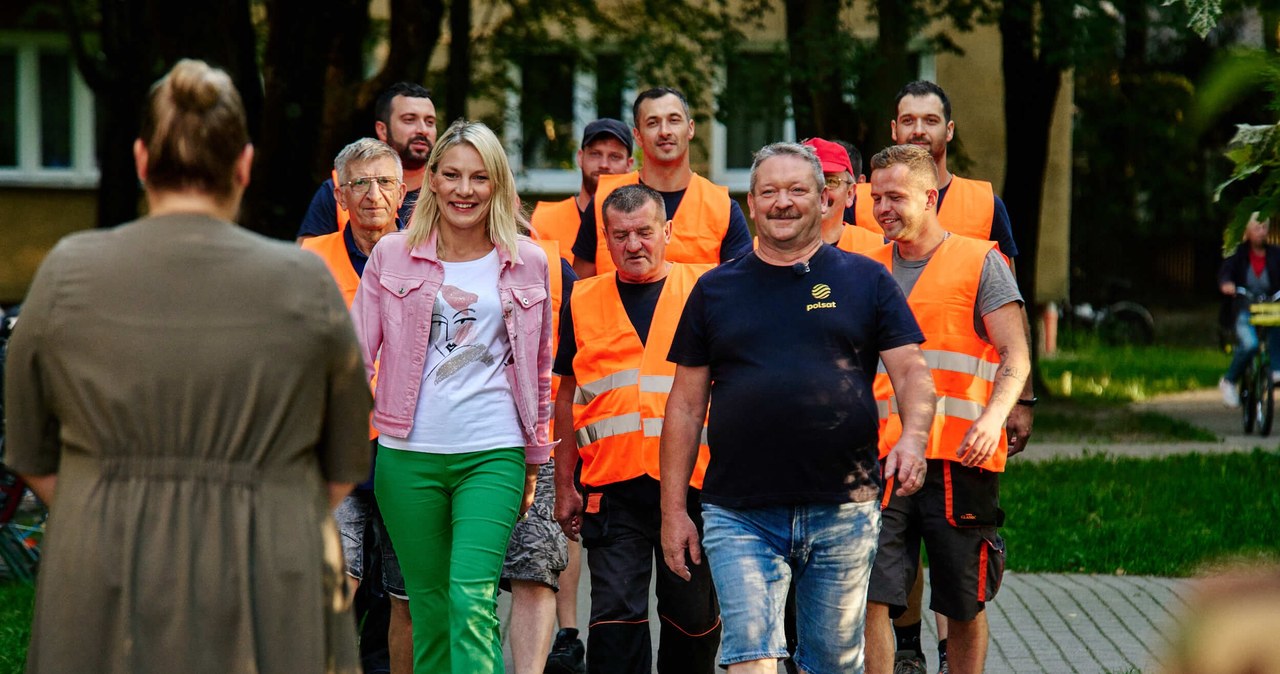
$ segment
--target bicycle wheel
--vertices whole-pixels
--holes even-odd
[[[1239,381],[1239,394],[1243,425],[1243,433],[1248,434],[1252,433],[1254,428],[1258,409],[1255,403],[1255,397],[1254,393],[1256,384],[1255,373],[1256,369],[1251,359]]]
[[[1257,427],[1260,436],[1268,436],[1272,429],[1274,417],[1274,391],[1275,385],[1272,379],[1269,367],[1263,367],[1258,377],[1257,400],[1258,413]]]

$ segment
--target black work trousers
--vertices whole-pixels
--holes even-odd
[[[660,632],[657,671],[663,674],[714,672],[721,629],[718,604],[707,561],[697,565],[688,563],[693,578],[687,582],[669,570],[663,559],[660,535],[661,516],[658,501],[658,482],[646,476],[594,491],[588,490],[582,532],[591,580],[591,608],[588,632],[587,667],[592,674],[650,674],[652,665],[648,599],[652,569],[657,565],[656,592]],[[688,510],[701,536],[702,520],[698,491],[689,489]]]

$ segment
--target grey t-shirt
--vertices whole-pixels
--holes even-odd
[[[984,261],[974,313],[974,328],[979,337],[985,341],[990,341],[982,317],[1010,302],[1017,302],[1021,304],[1023,300],[1012,272],[997,248],[993,248],[987,255]],[[892,276],[908,298],[916,282],[931,258],[925,258],[918,260],[906,260],[900,257],[896,242],[893,248]],[[943,238],[948,238],[952,235],[948,233]]]

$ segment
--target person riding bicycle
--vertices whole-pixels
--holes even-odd
[[[1218,274],[1220,290],[1226,296],[1235,297],[1238,288],[1245,288],[1250,296],[1259,297],[1270,296],[1280,290],[1280,247],[1267,243],[1269,231],[1269,219],[1264,219],[1255,211],[1247,224],[1242,244],[1238,245],[1234,253],[1225,259]],[[1238,407],[1240,402],[1237,384],[1249,361],[1257,351],[1259,344],[1256,328],[1250,323],[1249,300],[1235,303],[1233,325],[1236,336],[1237,346],[1225,375],[1219,382],[1224,404],[1229,407]],[[1273,353],[1280,354],[1280,330],[1267,330],[1268,348]],[[1272,380],[1280,380],[1280,357],[1272,361]]]

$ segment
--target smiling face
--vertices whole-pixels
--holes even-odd
[[[793,155],[778,155],[764,160],[757,166],[754,187],[748,194],[749,211],[761,239],[788,249],[808,245],[817,236],[821,223],[823,204],[827,197],[825,185],[816,184],[813,164],[802,157]]]
[[[393,98],[390,105],[390,113],[388,122],[379,121],[375,122],[375,130],[380,140],[384,141],[400,154],[404,168],[408,170],[421,169],[425,164],[437,138],[435,106],[430,99],[404,96],[400,95]]]
[[[487,226],[491,204],[492,186],[489,174],[478,151],[467,143],[459,143],[445,152],[435,170],[430,172],[430,189],[434,194],[440,215],[440,222],[444,226],[458,231]]]
[[[655,202],[646,199],[636,211],[628,213],[610,207],[605,215],[605,226],[606,244],[621,281],[628,283],[644,283],[658,280],[666,275],[665,249],[671,233],[671,221],[665,219],[665,211]]]
[[[929,212],[936,207],[937,190],[926,185],[917,177],[912,176],[910,167],[904,164],[896,164],[886,168],[873,170],[871,182],[874,217],[888,238],[898,242],[912,242],[925,230],[929,220]]]
[[[694,136],[694,123],[689,117],[681,100],[675,94],[668,94],[663,96],[644,100],[639,103],[634,133],[636,141],[640,143],[644,154],[644,161],[660,164],[673,164],[686,161],[690,142]]]
[[[954,122],[946,120],[944,105],[940,98],[933,93],[922,96],[908,95],[903,97],[898,105],[897,116],[891,123],[891,136],[896,144],[910,144],[923,146],[928,150],[936,162],[945,156],[947,144],[954,136]]]

